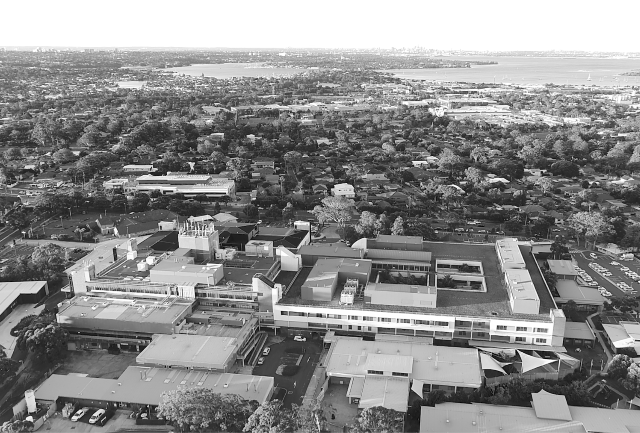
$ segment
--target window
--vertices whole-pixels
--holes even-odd
[[[448,327],[449,325],[449,323],[448,322],[440,321],[436,321],[435,324],[437,326]]]
[[[348,318],[350,320],[359,320],[359,316],[355,316],[349,315]]]
[[[287,311],[281,311],[280,314],[284,316],[288,316],[289,314],[289,312]]]
[[[396,372],[392,372],[392,376],[407,377],[408,377],[408,373]]]
[[[375,321],[375,318],[370,316],[364,316],[363,319],[363,321]]]
[[[540,333],[547,333],[548,331],[548,329],[546,328],[535,328],[535,332]]]
[[[382,322],[386,322],[388,323],[392,321],[392,319],[390,318],[384,318],[383,317],[379,318],[379,321]]]
[[[322,313],[317,313],[316,312],[315,317],[319,318],[323,318],[326,316]],[[312,317],[311,314],[310,317]]]
[[[547,339],[543,338],[536,338],[535,341],[537,343],[541,343],[546,344]]]
[[[507,330],[507,326],[505,325],[497,325],[496,329],[498,330],[505,331]]]
[[[402,323],[411,324],[410,319],[398,319],[398,323]]]
[[[335,319],[342,319],[342,316],[340,315],[334,314],[330,314],[329,313],[328,318]]]
[[[467,332],[468,331],[458,331],[458,335],[461,336],[466,336],[468,335]]]
[[[431,325],[431,322],[428,320],[417,320],[415,321],[416,325]]]
[[[525,332],[527,331],[527,327],[516,327],[516,331],[519,332]]]
[[[525,339],[525,337],[515,337],[515,342],[523,342],[527,341]]]
[[[370,374],[383,375],[383,371],[372,370],[368,370],[368,374]]]

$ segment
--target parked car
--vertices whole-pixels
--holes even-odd
[[[271,349],[268,347],[263,350],[263,354],[264,356],[268,356],[270,352]]]
[[[103,409],[99,409],[90,417],[89,422],[90,424],[94,424],[97,422],[105,415],[106,411]]]
[[[594,253],[590,253],[590,257],[593,259],[597,259],[599,257]]]
[[[84,407],[76,412],[72,417],[71,420],[72,422],[76,422],[80,420],[88,411],[89,409],[88,407]]]
[[[264,357],[260,357],[257,362],[258,365],[263,365],[265,360],[265,358]]]
[[[306,338],[298,335],[293,337],[294,341],[302,342],[306,342]]]

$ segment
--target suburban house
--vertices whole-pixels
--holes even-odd
[[[354,198],[355,196],[355,190],[353,186],[349,184],[343,183],[334,186],[331,191],[333,196],[339,197]]]

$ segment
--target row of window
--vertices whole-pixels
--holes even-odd
[[[533,331],[537,333],[548,333],[548,328],[533,328]],[[529,328],[525,327],[517,326],[515,330],[517,331],[515,332],[529,332]],[[508,326],[504,325],[497,325],[496,329],[500,331],[504,331],[508,330]]]
[[[325,318],[332,319],[347,319],[351,321],[364,321],[388,323],[397,323],[408,324],[425,325],[447,327],[449,326],[449,322],[443,321],[439,321],[421,320],[417,319],[412,321],[411,319],[403,318],[396,319],[384,317],[377,318],[372,316],[363,316],[347,315],[347,316],[335,314],[312,313],[289,311],[281,311],[280,314],[284,316],[305,317]]]
[[[394,264],[384,263],[380,263],[372,262],[372,268],[380,270],[385,269],[391,271],[406,271],[427,272],[430,270],[430,266],[418,265],[405,265],[393,263]]]
[[[392,376],[403,377],[408,377],[408,373],[398,372],[392,372]],[[368,374],[377,375],[382,375],[384,374],[383,371],[373,370],[368,370]]]

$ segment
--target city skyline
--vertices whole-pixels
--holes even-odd
[[[549,51],[632,52],[640,50],[633,36],[633,15],[633,1],[614,1],[604,10],[595,10],[575,1],[553,2],[549,0],[518,5],[502,0],[483,2],[459,1],[454,8],[446,3],[401,1],[382,8],[359,2],[325,1],[321,7],[302,7],[294,1],[285,0],[275,4],[250,0],[243,3],[241,12],[231,4],[214,4],[197,0],[181,2],[180,8],[169,9],[161,7],[150,8],[150,4],[113,1],[108,9],[74,0],[63,0],[54,2],[36,2],[37,14],[33,14],[33,5],[14,3],[5,6],[5,16],[29,16],[29,31],[25,32],[23,20],[8,20],[0,31],[0,41],[4,47],[50,47],[201,48],[259,49],[280,48],[284,49],[345,48],[364,49],[420,46],[440,50],[498,51]]]

